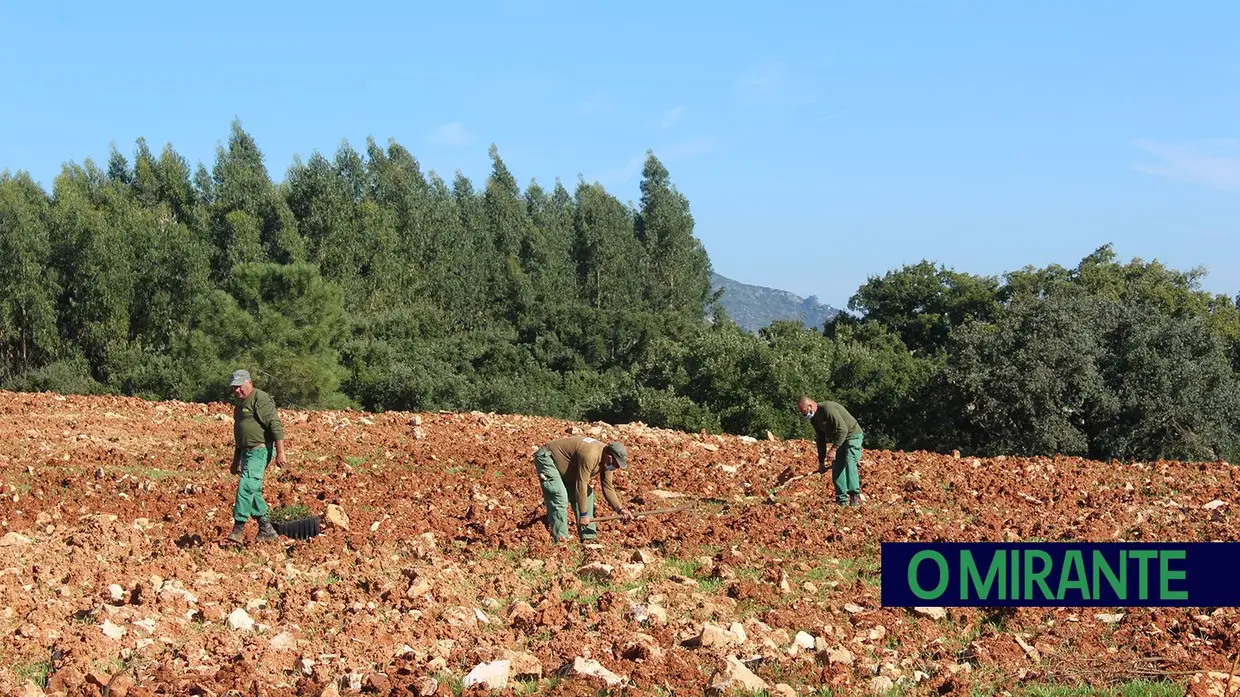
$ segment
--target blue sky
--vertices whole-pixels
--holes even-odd
[[[1072,264],[1104,243],[1114,243],[1121,258],[1158,259],[1177,268],[1208,267],[1205,289],[1235,295],[1240,281],[1240,3],[1212,0],[1179,3],[1145,0],[948,0],[688,3],[483,0],[449,9],[448,3],[348,2],[89,3],[45,0],[0,5],[0,169],[26,170],[48,187],[64,161],[106,160],[111,142],[128,155],[140,135],[157,151],[168,141],[187,159],[210,166],[234,116],[258,140],[274,178],[282,179],[295,154],[333,153],[344,138],[361,150],[367,136],[395,139],[448,179],[457,168],[480,184],[489,170],[487,147],[493,141],[520,183],[598,180],[623,200],[637,199],[641,156],[653,148],[688,199],[716,271],[740,281],[779,287],[841,307],[868,276],[927,258],[966,272],[994,274],[1028,265]]]

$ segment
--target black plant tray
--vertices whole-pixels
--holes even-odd
[[[305,540],[318,535],[321,531],[321,518],[317,516],[305,518],[278,523],[274,525],[277,532],[281,535],[295,539]]]

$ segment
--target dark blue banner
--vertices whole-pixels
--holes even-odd
[[[1240,607],[1240,542],[1178,543],[898,543],[881,543],[881,604],[886,607],[938,606],[943,607],[1136,607],[1141,606]]]

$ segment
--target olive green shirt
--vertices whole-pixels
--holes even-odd
[[[247,450],[257,447],[271,444],[284,439],[284,430],[273,399],[269,394],[256,388],[245,398],[234,406],[234,427],[235,445],[238,450]]]
[[[831,442],[838,449],[848,438],[863,433],[856,419],[841,404],[831,401],[827,401],[818,404],[817,409],[810,421],[816,433],[819,465],[823,464],[825,460],[827,442]]]
[[[601,479],[603,495],[610,507],[618,513],[623,509],[614,487],[613,472],[605,471],[602,465],[602,456],[607,444],[593,438],[582,436],[572,436],[551,441],[546,446],[562,477],[566,488],[575,494],[574,501],[577,511],[583,513],[588,511],[588,499],[590,482],[601,473]]]

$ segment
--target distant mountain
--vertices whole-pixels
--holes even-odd
[[[720,302],[729,315],[739,326],[748,331],[755,332],[777,320],[801,321],[805,326],[821,330],[825,321],[839,313],[838,309],[819,303],[816,296],[804,298],[786,291],[742,283],[717,274],[712,274],[712,285],[714,289],[724,288],[724,293]]]

